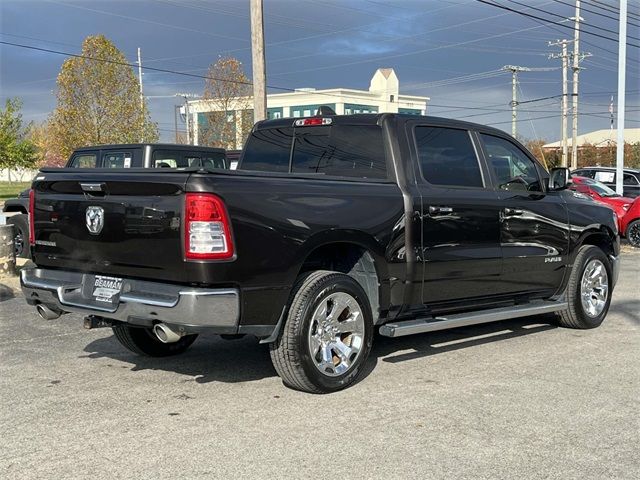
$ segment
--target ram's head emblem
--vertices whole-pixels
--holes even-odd
[[[99,234],[102,230],[104,225],[104,209],[99,206],[89,206],[86,210],[86,226],[89,232],[95,235]]]

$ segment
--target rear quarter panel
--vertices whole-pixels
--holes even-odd
[[[233,175],[217,176],[196,174],[191,177],[186,187],[187,191],[212,192],[223,198],[230,215],[237,255],[234,261],[226,263],[200,262],[202,279],[208,283],[226,281],[242,285],[243,309],[242,324],[273,324],[280,314],[305,259],[314,249],[330,243],[347,242],[362,246],[373,254],[380,283],[387,286],[390,277],[403,279],[406,272],[406,263],[404,259],[404,205],[400,189],[393,183],[334,180]]]

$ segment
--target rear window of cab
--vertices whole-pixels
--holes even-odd
[[[323,125],[316,126],[269,128],[254,131],[249,138],[238,169],[256,171],[324,174],[334,176],[380,179],[387,179],[386,159],[381,127],[377,125]]]

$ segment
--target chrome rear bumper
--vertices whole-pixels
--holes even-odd
[[[94,278],[92,274],[35,268],[21,271],[21,286],[27,302],[34,305],[43,304],[54,310],[92,315],[134,324],[148,324],[159,322],[188,327],[213,327],[217,333],[234,333],[238,330],[239,316],[239,291],[235,289],[215,289],[197,288],[171,284],[128,279],[124,278],[122,284],[122,292],[115,304],[97,305],[83,287]]]

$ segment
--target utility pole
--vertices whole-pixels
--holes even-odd
[[[576,0],[575,8],[574,29],[574,40],[573,63],[572,67],[573,71],[572,86],[572,145],[571,168],[572,170],[576,169],[578,165],[577,158],[577,141],[578,119],[578,80],[580,67],[579,66],[579,40],[580,16],[580,0]]]
[[[266,119],[267,115],[266,80],[264,41],[263,4],[263,0],[250,0],[251,20],[252,61],[253,85],[254,107],[254,123]]]
[[[574,48],[572,58],[572,68],[573,72],[572,85],[572,145],[571,168],[577,169],[578,149],[577,141],[578,129],[578,101],[579,79],[579,73],[581,69],[579,63],[585,58],[591,56],[591,53],[580,53],[579,45],[580,22],[582,19],[580,16],[580,0],[576,0],[574,23]]]
[[[501,70],[512,72],[512,98],[510,105],[512,108],[512,136],[516,139],[517,129],[517,107],[519,104],[517,97],[517,90],[518,86],[517,75],[520,72],[545,71],[556,70],[553,68],[546,68],[528,67],[509,65],[504,65]]]
[[[561,58],[562,60],[562,109],[561,137],[562,153],[562,159],[561,163],[563,167],[568,167],[568,143],[567,139],[568,123],[568,83],[567,79],[568,61],[568,40],[565,39],[554,42],[549,42],[550,47],[560,45],[562,48],[562,54],[551,54],[549,58]]]
[[[517,130],[517,78],[518,68],[514,67],[510,69],[512,74],[512,99],[511,103],[512,111],[512,124],[511,133],[514,138],[516,138]]]
[[[140,98],[141,132],[141,142],[144,142],[144,125],[145,121],[144,114],[144,99],[143,86],[142,71],[141,50],[138,46],[137,51],[138,76],[139,82]]]
[[[626,67],[627,7],[627,0],[620,0],[619,15],[619,31],[618,72],[618,111],[616,153],[616,192],[622,196],[623,192],[624,145],[625,146],[624,136],[625,120],[624,116],[625,112],[625,79]]]
[[[178,127],[177,114],[178,106],[176,105],[174,105],[174,125],[175,139],[175,143],[178,144]]]

